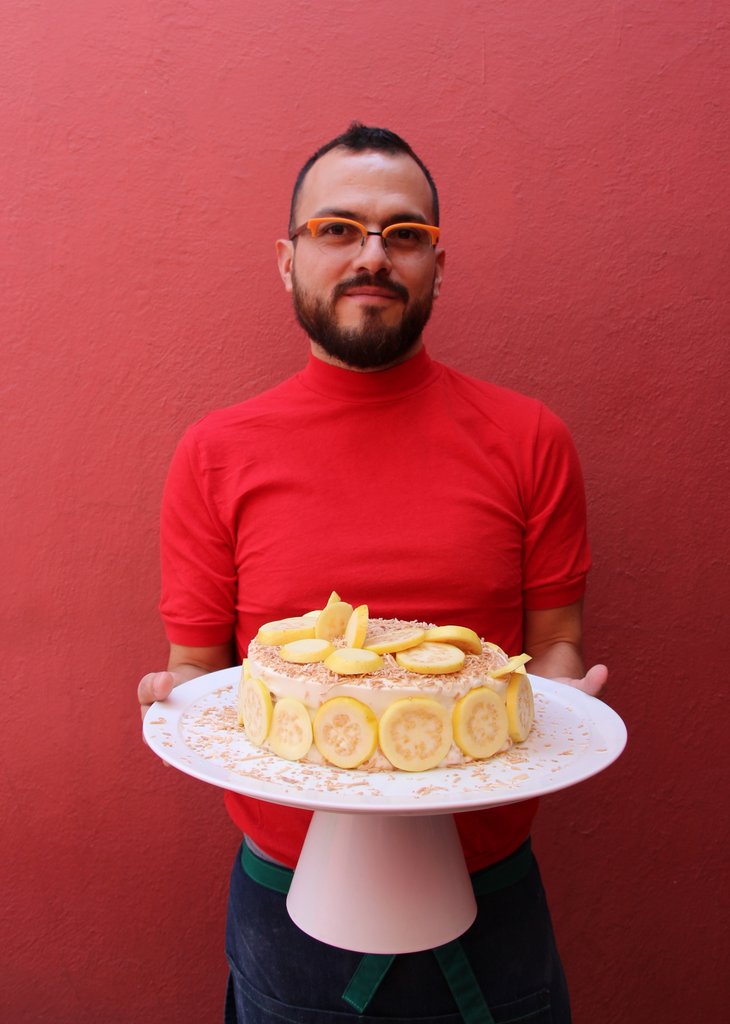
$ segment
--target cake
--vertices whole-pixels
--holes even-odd
[[[467,627],[371,617],[365,604],[354,608],[334,592],[323,609],[263,624],[247,650],[237,694],[237,719],[251,743],[286,759],[374,771],[397,769],[414,772],[483,760],[527,738],[532,726],[534,709],[531,685],[524,667],[530,656],[523,654],[512,657]]]

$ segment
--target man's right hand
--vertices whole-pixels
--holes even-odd
[[[166,699],[174,687],[204,674],[230,667],[235,663],[235,654],[232,645],[225,645],[197,648],[171,644],[167,670],[148,673],[140,680],[137,692],[142,720],[153,703]]]
[[[139,684],[137,693],[140,706],[142,720],[153,703],[166,699],[174,687],[185,681],[181,673],[169,671],[150,672],[142,678]]]

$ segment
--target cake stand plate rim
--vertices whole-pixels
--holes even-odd
[[[153,704],[143,722],[143,735],[148,745],[161,759],[186,774],[217,787],[265,801],[303,809],[353,813],[442,814],[516,803],[568,788],[603,771],[620,756],[627,742],[627,728],[617,713],[601,701],[563,684],[531,675],[538,711],[536,726],[528,740],[487,761],[418,773],[349,771],[322,765],[288,762],[253,747],[235,725],[234,692],[241,670],[236,667],[200,676],[177,687],[166,701]]]

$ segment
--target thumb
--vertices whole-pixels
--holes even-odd
[[[587,672],[584,678],[584,691],[593,696],[598,696],[605,686],[608,678],[608,670],[606,666],[602,664],[597,664],[590,668]]]
[[[150,687],[154,700],[163,700],[167,698],[176,684],[177,681],[175,675],[169,671],[164,671],[153,674]]]

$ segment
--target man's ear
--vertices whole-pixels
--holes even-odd
[[[292,271],[294,248],[293,242],[287,239],[280,239],[275,242],[275,247],[278,269],[286,290],[291,293],[292,289]]]
[[[445,250],[441,249],[437,249],[434,277],[433,294],[434,299],[439,296],[443,276],[445,263]]]

